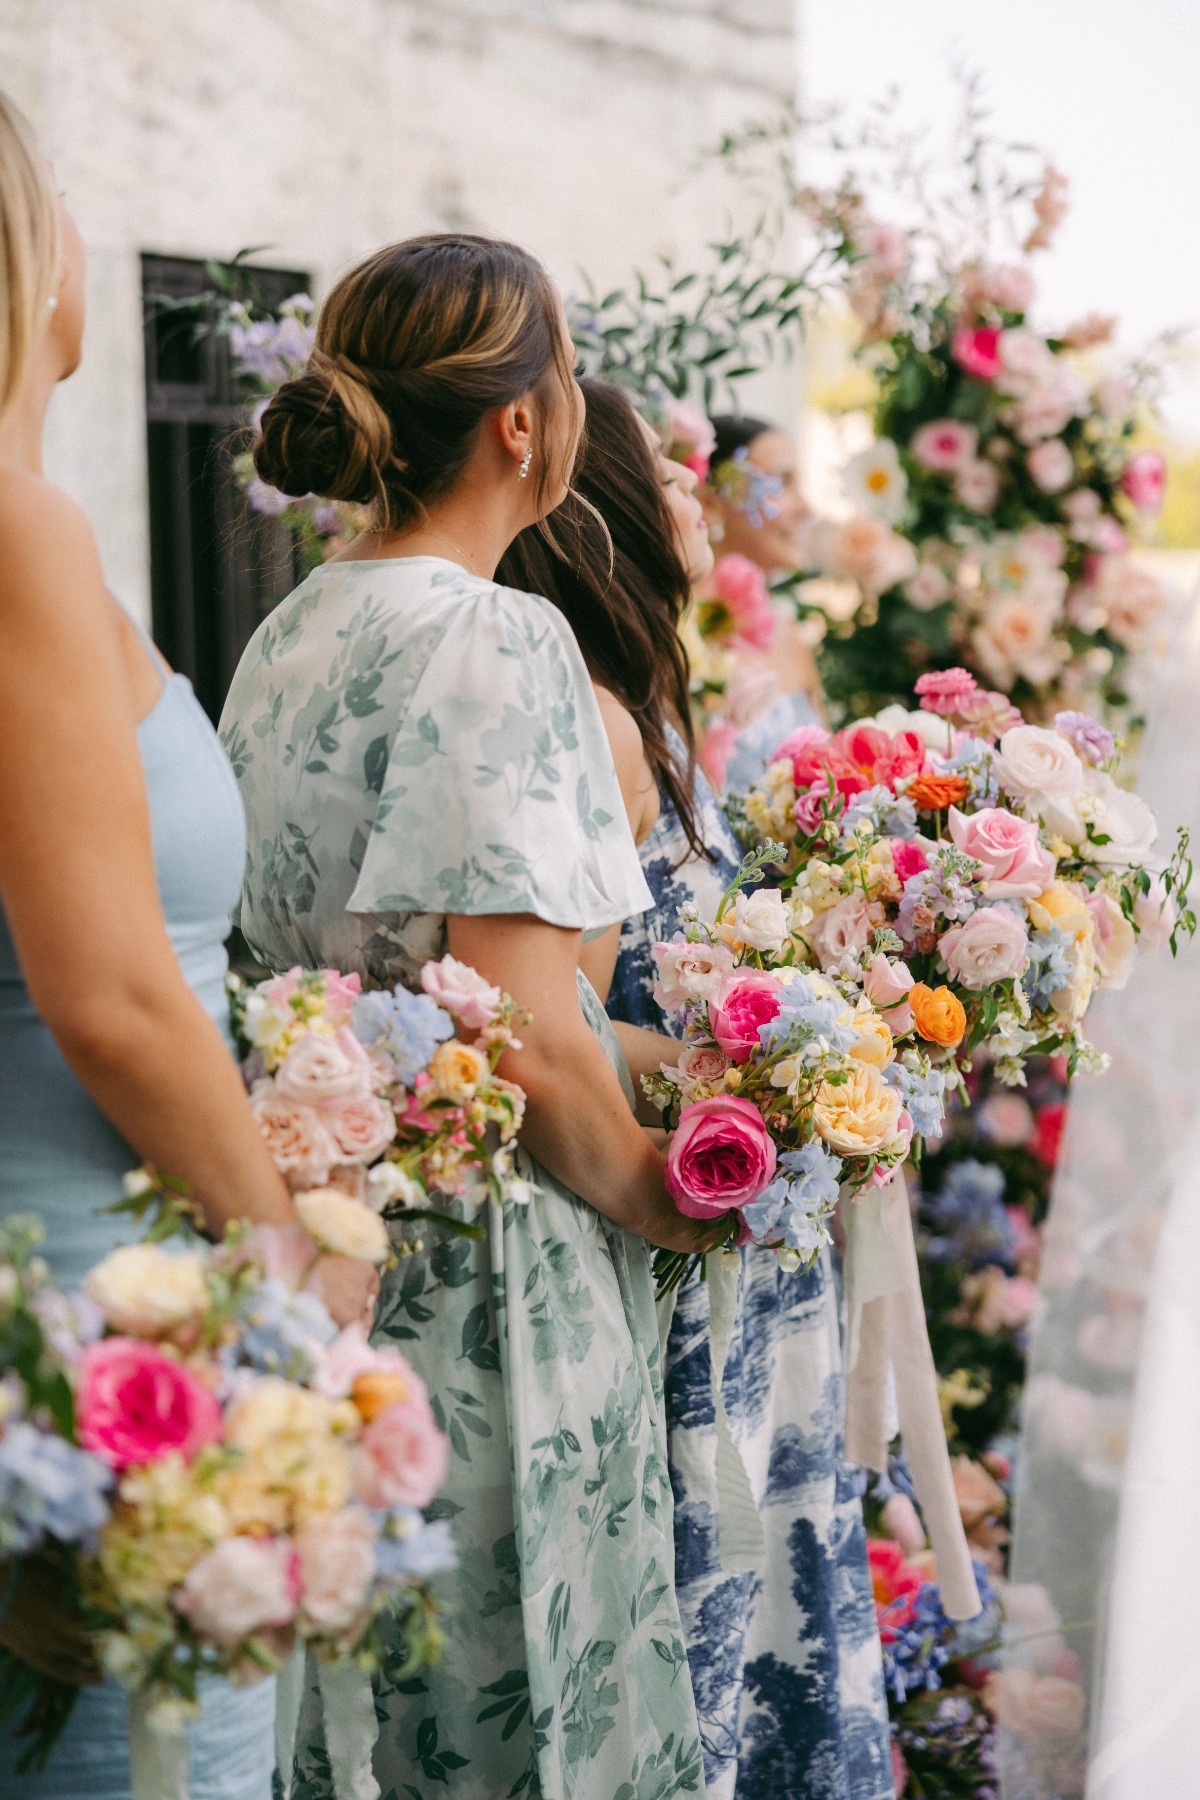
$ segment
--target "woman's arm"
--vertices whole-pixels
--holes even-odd
[[[0,898],[32,1001],[84,1087],[140,1157],[186,1182],[215,1235],[233,1218],[280,1224],[296,1219],[292,1201],[253,1121],[238,1070],[223,1039],[182,976],[161,914],[121,621],[106,591],[90,527],[72,501],[35,478],[7,474],[0,486],[0,869]],[[330,1266],[325,1292],[340,1316],[359,1317],[375,1285],[365,1265]]]
[[[662,1158],[632,1116],[616,1075],[583,1017],[575,985],[581,935],[525,915],[451,916],[448,921],[449,951],[506,991],[534,1016],[521,1033],[522,1049],[505,1052],[499,1072],[521,1085],[528,1099],[522,1139],[531,1151],[562,1183],[615,1222],[665,1248],[691,1250],[704,1247],[698,1228],[676,1211],[664,1188]]]
[[[645,1096],[641,1083],[641,1076],[658,1073],[662,1064],[673,1065],[677,1060],[681,1045],[677,1039],[622,1021],[613,1021],[613,1027],[626,1059],[638,1099],[637,1118],[642,1125],[660,1126],[662,1118],[661,1110]]]

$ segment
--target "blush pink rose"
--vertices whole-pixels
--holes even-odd
[[[1016,976],[1024,969],[1027,958],[1028,936],[1024,923],[1005,906],[982,907],[964,923],[946,932],[940,940],[939,949],[950,975],[970,990],[977,991]]]
[[[776,1150],[756,1106],[734,1095],[719,1095],[685,1106],[667,1154],[665,1176],[667,1190],[679,1210],[689,1216],[704,1219],[716,1218],[732,1209],[740,1210],[766,1188],[775,1175]]]
[[[357,1161],[369,1163],[384,1153],[395,1137],[396,1123],[392,1106],[371,1093],[351,1097],[328,1109],[324,1117],[324,1122],[342,1154]]]
[[[1044,892],[1054,878],[1056,863],[1054,856],[1039,844],[1036,824],[1018,818],[1004,808],[988,808],[967,816],[952,806],[949,810],[949,830],[956,849],[980,862],[984,894],[988,899],[1013,898],[1033,899]]]
[[[300,966],[296,965],[287,971],[265,981],[255,991],[282,1008],[287,1007],[293,996],[298,992],[303,971]]]
[[[745,1063],[760,1047],[759,1029],[776,1017],[780,1009],[780,983],[776,977],[765,971],[739,971],[731,976],[709,1002],[709,1020],[714,1040],[734,1063]]]
[[[447,1475],[449,1441],[439,1429],[423,1391],[403,1402],[386,1407],[364,1429],[355,1452],[355,1485],[358,1498],[372,1510],[397,1506],[425,1507],[431,1502]]]
[[[361,977],[356,973],[345,975],[331,969],[321,970],[324,983],[327,1020],[337,1029],[350,1026],[353,1003],[361,994]]]
[[[258,1539],[247,1536],[231,1536],[197,1561],[172,1596],[172,1603],[200,1636],[220,1646],[231,1647],[260,1630],[285,1626],[293,1620],[300,1591],[299,1559],[286,1539]]]
[[[1026,463],[1030,476],[1042,491],[1049,494],[1059,493],[1071,485],[1075,475],[1075,465],[1070,451],[1060,438],[1052,437],[1035,445],[1027,452]]]
[[[188,1460],[205,1446],[221,1439],[223,1414],[215,1395],[182,1366],[149,1342],[112,1336],[90,1346],[79,1359],[76,1410],[79,1443],[117,1470],[155,1460],[175,1451]]]
[[[1164,498],[1167,474],[1165,460],[1158,451],[1147,449],[1135,453],[1130,459],[1121,478],[1122,489],[1140,513],[1153,516],[1160,511]]]
[[[372,1069],[364,1050],[350,1030],[343,1028],[333,1035],[314,1032],[306,1033],[289,1050],[275,1076],[276,1092],[286,1098],[303,1104],[317,1106],[326,1102],[340,1101],[369,1091]]]
[[[893,839],[890,843],[893,866],[897,876],[902,883],[927,869],[929,865],[927,857],[919,845],[914,842],[901,839]]]
[[[1003,369],[1000,347],[1001,332],[997,328],[963,326],[954,332],[951,347],[953,357],[967,374],[979,380],[991,382],[998,378]]]
[[[272,1085],[266,1085],[251,1095],[250,1108],[273,1161],[290,1185],[297,1188],[321,1186],[327,1181],[331,1166],[340,1154],[336,1143],[315,1109],[278,1093]]]
[[[974,460],[979,436],[975,427],[953,419],[940,419],[921,426],[914,434],[910,446],[912,456],[926,468],[939,473],[954,473]]]
[[[347,1397],[356,1379],[363,1374],[385,1373],[398,1375],[410,1386],[412,1393],[424,1401],[426,1394],[425,1385],[401,1354],[393,1348],[371,1346],[362,1322],[355,1322],[341,1330],[335,1339],[320,1351],[312,1386],[328,1397],[338,1399]]]
[[[728,1064],[725,1056],[718,1048],[702,1045],[690,1045],[680,1050],[677,1067],[679,1076],[683,1081],[693,1084],[714,1084],[722,1081]]]
[[[818,915],[810,930],[809,942],[824,971],[839,966],[847,954],[856,955],[865,948],[882,914],[880,907],[869,902],[860,891],[839,899],[832,907]]]
[[[676,1010],[696,1000],[714,998],[734,970],[734,954],[725,943],[709,944],[678,939],[670,942],[657,942],[651,950],[658,969],[658,978],[653,991],[654,1000],[667,1011]]]
[[[447,954],[439,960],[425,963],[421,971],[421,984],[425,992],[454,1017],[468,1030],[479,1031],[492,1023],[499,1013],[502,999],[501,990],[490,984],[474,969]]]
[[[366,1606],[374,1583],[376,1532],[374,1522],[361,1507],[351,1505],[331,1514],[320,1514],[307,1521],[294,1535],[301,1590],[299,1618],[308,1631],[320,1634],[339,1632],[354,1623]]]

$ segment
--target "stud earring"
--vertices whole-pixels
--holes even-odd
[[[532,448],[528,447],[518,470],[518,479],[523,480],[528,477],[530,470],[532,458]]]

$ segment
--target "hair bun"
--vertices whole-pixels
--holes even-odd
[[[359,372],[344,357],[330,357],[316,349],[303,373],[283,383],[262,414],[259,439],[253,450],[254,465],[261,478],[285,494],[298,497],[311,493],[321,498],[367,503],[379,493],[384,473],[397,467],[390,420]]]

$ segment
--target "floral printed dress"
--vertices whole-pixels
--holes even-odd
[[[535,1195],[526,1206],[490,1206],[484,1242],[437,1233],[385,1278],[375,1341],[396,1344],[421,1374],[451,1442],[451,1473],[430,1515],[451,1520],[461,1563],[440,1581],[446,1644],[435,1667],[406,1677],[400,1644],[376,1681],[375,1778],[387,1799],[663,1800],[703,1790],[699,1738],[676,1599],[659,1352],[648,1251],[525,1158]],[[239,922],[250,944],[271,967],[330,965],[377,983],[412,982],[425,959],[445,952],[445,914],[531,913],[554,924],[596,932],[648,903],[595,700],[577,646],[562,617],[544,600],[496,587],[434,557],[330,564],[312,575],[257,631],[237,672],[221,725],[247,808],[249,859]],[[311,1800],[336,1792],[316,1682],[304,1702],[290,1793]],[[611,1028],[589,988],[584,1009],[619,1063]]]
[[[708,1284],[696,1278],[680,1290],[665,1355],[670,1473],[675,1499],[676,1579],[702,1739],[708,1800],[891,1800],[894,1791],[880,1653],[857,1479],[842,1461],[843,1372],[837,1299],[828,1252],[809,1274],[786,1274],[769,1251],[742,1249],[738,1304],[721,1386],[724,1409],[759,1509],[766,1550],[753,1573],[730,1573],[722,1568]],[[739,849],[708,782],[697,775],[697,801],[703,839],[716,858],[703,862],[690,854],[678,817],[665,794],[658,822],[640,850],[655,906],[624,924],[608,1009],[612,1017],[657,1030],[674,1029],[651,995],[656,975],[650,945],[678,930],[680,906],[690,900],[710,919],[739,862]]]

